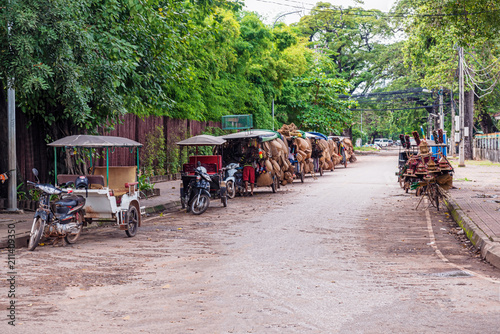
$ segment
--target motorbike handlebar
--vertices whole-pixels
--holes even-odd
[[[50,184],[44,184],[36,183],[31,181],[27,181],[27,184],[32,185],[37,188],[41,188],[41,186],[45,186],[44,187],[48,186],[52,187],[58,191],[62,193],[68,194],[67,193],[69,192],[66,190],[62,189]],[[44,191],[43,189],[40,190]]]

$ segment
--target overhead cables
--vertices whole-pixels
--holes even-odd
[[[282,3],[270,0],[255,0],[264,3],[270,3],[274,4],[298,9],[307,10],[318,12],[325,12],[338,13],[342,15],[358,16],[363,17],[383,17],[387,18],[400,17],[404,18],[407,17],[436,17],[459,16],[479,15],[480,14],[498,12],[500,9],[489,10],[485,11],[471,12],[445,13],[441,14],[429,14],[407,13],[402,14],[383,12],[377,12],[377,14],[366,14],[360,13],[359,9],[355,8],[340,9],[330,8],[307,8],[303,5],[299,6],[287,3]],[[297,3],[301,3],[299,1],[287,0],[281,0],[284,1]],[[374,10],[361,10],[364,12],[372,11]],[[351,10],[355,10],[358,12],[351,12]]]
[[[467,63],[464,56],[461,60],[463,65],[465,81],[474,93],[475,96],[479,99],[493,92],[497,85],[500,73],[500,70],[492,75],[490,74],[489,70],[493,68],[494,65],[496,65],[500,58],[497,59],[492,63],[485,67],[481,66],[478,62],[479,69],[475,69]],[[476,93],[476,88],[482,92],[482,96]],[[490,85],[484,89],[483,87],[484,85]]]
[[[427,106],[413,107],[395,108],[377,109],[349,109],[352,111],[390,111],[403,110],[422,109],[432,108],[440,106],[439,104],[435,104],[433,105]],[[443,104],[443,106],[446,106],[448,104]]]

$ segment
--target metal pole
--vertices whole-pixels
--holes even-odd
[[[8,125],[8,167],[9,171],[8,202],[8,211],[18,211],[17,204],[17,164],[16,141],[15,94],[14,84],[15,80],[13,77],[8,80],[8,115],[7,119]],[[8,26],[8,36],[10,40],[11,24],[9,21]]]
[[[444,121],[443,102],[443,89],[441,86],[439,93],[439,129],[440,129],[444,131]]]
[[[455,128],[455,110],[453,97],[453,93],[454,92],[450,91],[450,95],[451,105],[450,104],[451,110],[451,124],[450,139],[449,137],[450,143],[450,151],[452,152],[452,156],[456,158],[456,151],[455,146],[456,148],[455,133],[456,133]]]
[[[459,167],[465,167],[465,150],[464,143],[465,145],[464,126],[464,88],[463,65],[463,48],[459,46],[459,105],[460,127],[460,134],[459,157]]]
[[[295,11],[282,14],[281,15],[277,17],[272,26],[272,29],[274,29],[275,25],[281,17],[285,17],[284,16],[296,13],[299,13],[303,11],[301,10],[297,10],[299,11]],[[272,110],[273,126],[272,130],[274,131],[274,97],[273,95],[272,104]]]
[[[57,185],[57,147],[54,147],[54,163],[55,181],[54,185],[58,186]]]
[[[106,148],[106,185],[109,189],[109,148]]]
[[[9,176],[8,199],[8,211],[18,211],[17,202],[17,165],[16,142],[16,128],[15,105],[15,99],[14,80],[15,79],[11,78],[8,83],[8,153],[8,162]],[[9,30],[10,32],[10,25]]]
[[[137,147],[136,150],[137,167],[136,176],[136,181],[138,181],[138,177],[140,168],[139,161],[139,147]]]
[[[274,99],[273,97],[272,104],[272,111],[273,125],[272,129],[274,132]]]

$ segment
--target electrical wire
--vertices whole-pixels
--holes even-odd
[[[482,67],[480,70],[487,72],[482,74],[478,72],[474,72],[473,68],[467,64],[465,58],[461,59],[463,69],[464,77],[466,83],[471,89],[476,97],[479,99],[492,93],[494,90],[497,84],[500,71],[493,76],[485,70],[495,64],[498,60],[498,59],[487,67]],[[486,88],[482,88],[480,84],[488,84],[494,79],[490,86]],[[476,88],[484,93],[481,96],[476,92]],[[484,81],[480,81],[484,76],[488,77]],[[475,78],[476,74],[479,78],[479,80]]]
[[[352,111],[388,111],[405,110],[422,109],[433,108],[439,106],[439,104],[435,105],[427,106],[415,107],[397,108],[378,109],[349,109]],[[445,106],[445,104],[442,105]]]
[[[282,3],[270,0],[255,0],[264,3],[270,3],[292,8],[307,10],[318,12],[325,12],[338,13],[344,15],[366,17],[386,17],[384,18],[400,17],[404,18],[409,17],[437,17],[458,16],[479,15],[479,14],[499,12],[499,9],[469,13],[469,12],[452,13],[442,14],[413,14],[409,13],[403,14],[394,14],[386,12],[379,12],[379,14],[372,15],[357,13],[353,13],[349,12],[349,9],[343,9],[325,8],[315,9],[315,7],[311,8],[307,8],[303,5],[299,7],[295,5]],[[300,3],[298,1],[288,0],[281,0],[284,1]],[[367,12],[367,9],[362,11]],[[359,9],[353,8],[357,11]]]

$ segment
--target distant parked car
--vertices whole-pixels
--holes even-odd
[[[385,138],[377,138],[374,140],[374,144],[379,146],[381,147],[385,147],[389,146],[389,141],[393,142],[392,141],[392,140]]]

